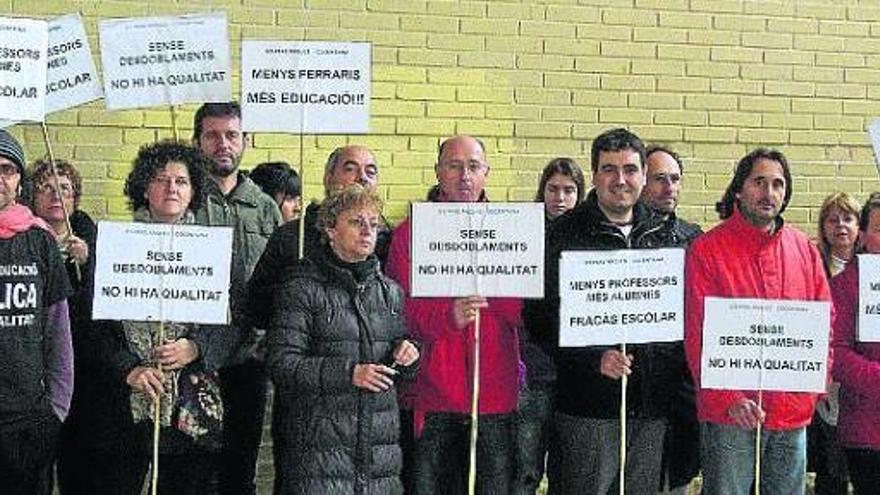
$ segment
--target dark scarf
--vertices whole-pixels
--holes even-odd
[[[370,275],[375,272],[375,261],[372,255],[365,260],[357,262],[347,262],[338,257],[332,249],[328,249],[328,254],[327,261],[332,265],[351,274],[357,283],[362,283],[366,281]]]

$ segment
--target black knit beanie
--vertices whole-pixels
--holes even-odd
[[[24,176],[25,164],[25,154],[20,144],[15,138],[4,129],[0,129],[0,157],[3,157],[13,162],[17,167],[20,174]]]

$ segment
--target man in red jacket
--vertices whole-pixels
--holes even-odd
[[[477,449],[477,493],[511,493],[514,414],[518,395],[518,352],[517,329],[520,325],[521,299],[472,297],[415,299],[410,297],[410,273],[411,219],[406,219],[394,232],[385,272],[402,286],[407,296],[405,303],[406,321],[412,336],[422,344],[422,365],[416,382],[401,398],[401,409],[411,410],[416,442],[412,468],[414,492],[418,494],[441,493],[464,493],[466,490],[473,366],[475,312],[480,311],[480,368],[479,435]],[[484,187],[489,170],[483,143],[472,136],[459,135],[448,139],[441,144],[435,170],[438,183],[435,200],[442,202],[486,202]]]
[[[806,442],[805,427],[811,419],[818,394],[763,391],[763,402],[759,405],[757,391],[702,389],[700,371],[705,297],[747,298],[830,301],[830,294],[820,255],[804,234],[784,224],[781,216],[792,195],[792,182],[787,160],[781,152],[761,148],[753,151],[740,160],[731,183],[716,208],[723,222],[696,240],[688,251],[686,269],[686,354],[697,388],[697,407],[701,428],[701,459],[703,471],[703,489],[708,493],[720,495],[747,495],[754,480],[755,468],[755,430],[759,423],[763,425],[761,441],[761,487],[768,493],[803,493],[805,484]]]

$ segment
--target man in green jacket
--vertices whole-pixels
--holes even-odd
[[[228,226],[233,228],[233,252],[230,279],[230,302],[232,321],[230,331],[238,332],[240,353],[220,372],[222,397],[225,409],[224,426],[224,443],[221,458],[219,487],[222,494],[246,495],[255,493],[255,473],[268,388],[264,365],[257,356],[247,351],[256,347],[259,337],[255,329],[246,327],[243,308],[246,283],[266,245],[268,238],[281,222],[280,212],[274,201],[238,169],[247,144],[245,133],[241,130],[241,111],[238,102],[206,103],[195,113],[193,143],[210,159],[209,182],[203,203],[196,215],[197,223],[214,226]]]

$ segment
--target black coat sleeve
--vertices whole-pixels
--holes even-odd
[[[345,356],[322,356],[314,355],[313,341],[317,336],[317,320],[321,314],[326,314],[327,309],[320,306],[321,297],[314,281],[303,283],[287,283],[281,292],[267,332],[266,344],[267,348],[267,365],[271,378],[277,387],[293,389],[310,394],[342,391],[353,387],[352,378],[356,360]]]

